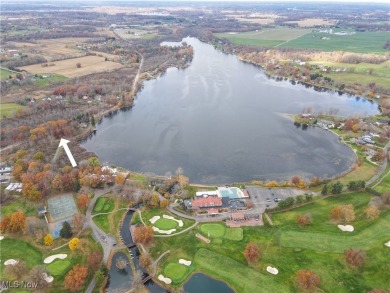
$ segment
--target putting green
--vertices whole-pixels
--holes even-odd
[[[170,219],[161,218],[157,220],[153,225],[161,230],[166,230],[175,229],[178,225],[179,224],[175,221]]]
[[[172,279],[173,283],[181,283],[186,277],[188,273],[189,269],[188,267],[182,264],[176,263],[168,263],[168,264],[164,269],[164,276],[169,278]]]
[[[202,224],[200,228],[203,233],[207,235],[208,235],[209,233],[210,237],[217,238],[221,238],[224,236],[226,228],[221,224],[215,223],[211,224]]]
[[[51,275],[56,276],[61,275],[69,266],[70,268],[70,261],[68,260],[57,260],[47,266],[47,269]]]

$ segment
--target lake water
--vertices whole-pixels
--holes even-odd
[[[186,293],[200,293],[198,292],[207,293],[234,293],[234,291],[225,283],[221,281],[212,278],[204,274],[200,273],[197,273],[192,275],[190,279],[185,283],[183,287]]]
[[[317,92],[302,85],[293,85],[287,81],[278,81],[268,78],[260,68],[240,61],[234,56],[221,53],[211,46],[193,38],[186,38],[185,41],[194,47],[194,58],[190,66],[185,69],[170,68],[164,75],[154,80],[146,81],[143,90],[138,94],[134,107],[128,111],[124,111],[105,119],[97,127],[97,134],[81,145],[87,149],[96,153],[102,161],[124,167],[140,172],[152,172],[159,175],[173,174],[180,167],[193,183],[203,183],[218,184],[256,180],[275,179],[279,180],[288,179],[295,175],[306,177],[331,177],[348,170],[356,158],[351,149],[339,142],[337,136],[318,128],[301,129],[294,126],[291,120],[284,118],[280,113],[301,113],[304,107],[311,107],[314,112],[326,111],[336,107],[341,115],[369,115],[378,113],[377,105],[364,100],[329,92]]]

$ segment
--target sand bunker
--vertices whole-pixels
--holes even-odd
[[[160,274],[158,277],[158,279],[166,284],[171,284],[172,280],[169,278],[167,278]]]
[[[179,259],[179,263],[185,265],[186,266],[190,266],[192,262],[190,261],[185,260],[183,259]]]
[[[46,258],[44,261],[45,264],[48,264],[52,262],[56,259],[58,258],[59,259],[65,259],[67,256],[67,254],[56,254],[58,255],[53,255]]]
[[[158,228],[154,226],[152,227],[155,232],[158,232],[162,234],[168,234],[168,235],[176,231],[176,229],[165,230],[161,230]]]
[[[267,266],[267,270],[266,268],[267,272],[268,272],[274,275],[277,275],[278,273],[278,269],[275,268],[270,266]]]
[[[183,227],[183,222],[182,220],[178,220],[171,216],[165,215],[163,215],[163,218],[173,220],[177,222],[179,226],[179,227]]]
[[[13,259],[8,259],[10,260],[6,260],[4,263],[4,265],[14,265],[18,263],[20,261]]]
[[[159,221],[160,217],[161,216],[155,216],[153,217],[149,220],[153,225],[158,219]]]
[[[338,225],[338,228],[343,231],[349,232],[353,232],[354,231],[354,227],[351,225]]]
[[[389,241],[384,244],[384,245],[388,247],[390,247],[390,241]]]
[[[53,277],[48,275],[47,273],[43,273],[42,276],[44,280],[48,283],[51,283],[54,279]]]
[[[4,238],[4,236],[0,236],[0,240],[3,240]]]

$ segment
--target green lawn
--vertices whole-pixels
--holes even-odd
[[[67,77],[57,74],[36,74],[35,77],[35,82],[37,86],[42,88],[47,86],[50,85],[64,81],[68,79]]]
[[[0,71],[0,80],[8,79],[11,74],[11,76],[15,75],[15,73],[10,71],[6,69],[1,68]]]
[[[20,198],[15,201],[12,202],[5,205],[1,205],[1,213],[2,217],[8,216],[14,212],[18,211],[22,211],[24,212],[26,216],[33,216],[37,215],[35,205],[23,198]]]
[[[288,285],[277,282],[277,278],[270,278],[270,276],[259,272],[239,262],[235,261],[230,258],[206,249],[199,249],[195,255],[194,261],[200,270],[225,281],[238,291],[236,292],[247,293],[259,292],[259,288],[261,288],[261,292],[276,292],[280,293],[285,292],[289,292]]]
[[[114,200],[110,198],[106,197],[100,197],[96,202],[94,207],[93,210],[94,213],[107,213],[113,211],[114,207]]]
[[[239,241],[243,239],[243,229],[241,228],[229,228],[224,226],[226,225],[219,223],[211,223],[207,224],[202,224],[200,227],[201,232],[206,236],[210,235],[211,238],[217,238],[222,238],[235,241]],[[214,239],[213,242],[214,244],[216,240]]]
[[[70,268],[71,263],[69,262],[71,261],[64,259],[66,260],[56,260],[53,262],[47,265],[47,269],[51,275],[56,276],[60,275],[66,272],[68,268]]]
[[[93,220],[96,225],[106,233],[110,233],[110,229],[109,225],[108,216],[107,214],[101,214],[103,215],[98,215],[93,217]]]
[[[37,249],[27,242],[16,239],[12,239],[5,236],[5,238],[0,241],[1,253],[1,258],[0,271],[3,271],[4,267],[4,261],[11,259],[18,259],[24,261],[30,269],[36,265],[43,264],[42,253]]]
[[[193,225],[195,221],[182,218],[180,218],[173,214],[168,211],[169,210],[158,208],[144,208],[142,211],[142,218],[146,225],[151,226],[153,226],[149,220],[155,216],[160,216],[160,218],[156,223],[156,224],[161,221],[162,225],[166,227],[171,227],[176,228],[178,232],[179,231],[187,228]],[[173,216],[174,218],[179,220],[179,219],[183,221],[183,227],[179,227],[176,221],[169,220],[163,218],[163,215]],[[137,213],[133,218],[132,222],[140,224],[141,222],[139,218]],[[174,223],[176,225],[173,227]]]
[[[191,271],[191,267],[192,266],[188,267],[182,264],[170,262],[165,267],[163,272],[165,277],[167,277],[171,279],[174,284],[178,284],[184,281],[188,276]]]
[[[386,172],[385,170],[385,174],[382,178],[382,180],[379,185],[377,185],[374,189],[379,192],[383,193],[387,191],[388,192],[390,192],[390,168],[387,168]]]
[[[153,225],[162,230],[166,230],[175,229],[178,225],[178,223],[176,221],[168,219],[160,218],[160,219],[156,221]]]
[[[22,108],[22,106],[18,104],[14,103],[1,103],[0,106],[0,118],[9,117],[14,115],[16,111],[20,108]]]
[[[209,236],[213,238],[222,238],[225,234],[226,227],[222,224],[216,223],[212,223],[210,224],[203,224],[200,226],[200,230],[207,236]]]

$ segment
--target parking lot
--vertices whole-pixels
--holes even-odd
[[[294,197],[298,195],[308,193],[308,191],[304,190],[289,188],[265,188],[257,186],[246,186],[246,190],[247,190],[252,200],[256,210],[260,211],[262,213],[267,208],[272,208],[277,207],[278,201],[290,197]]]

